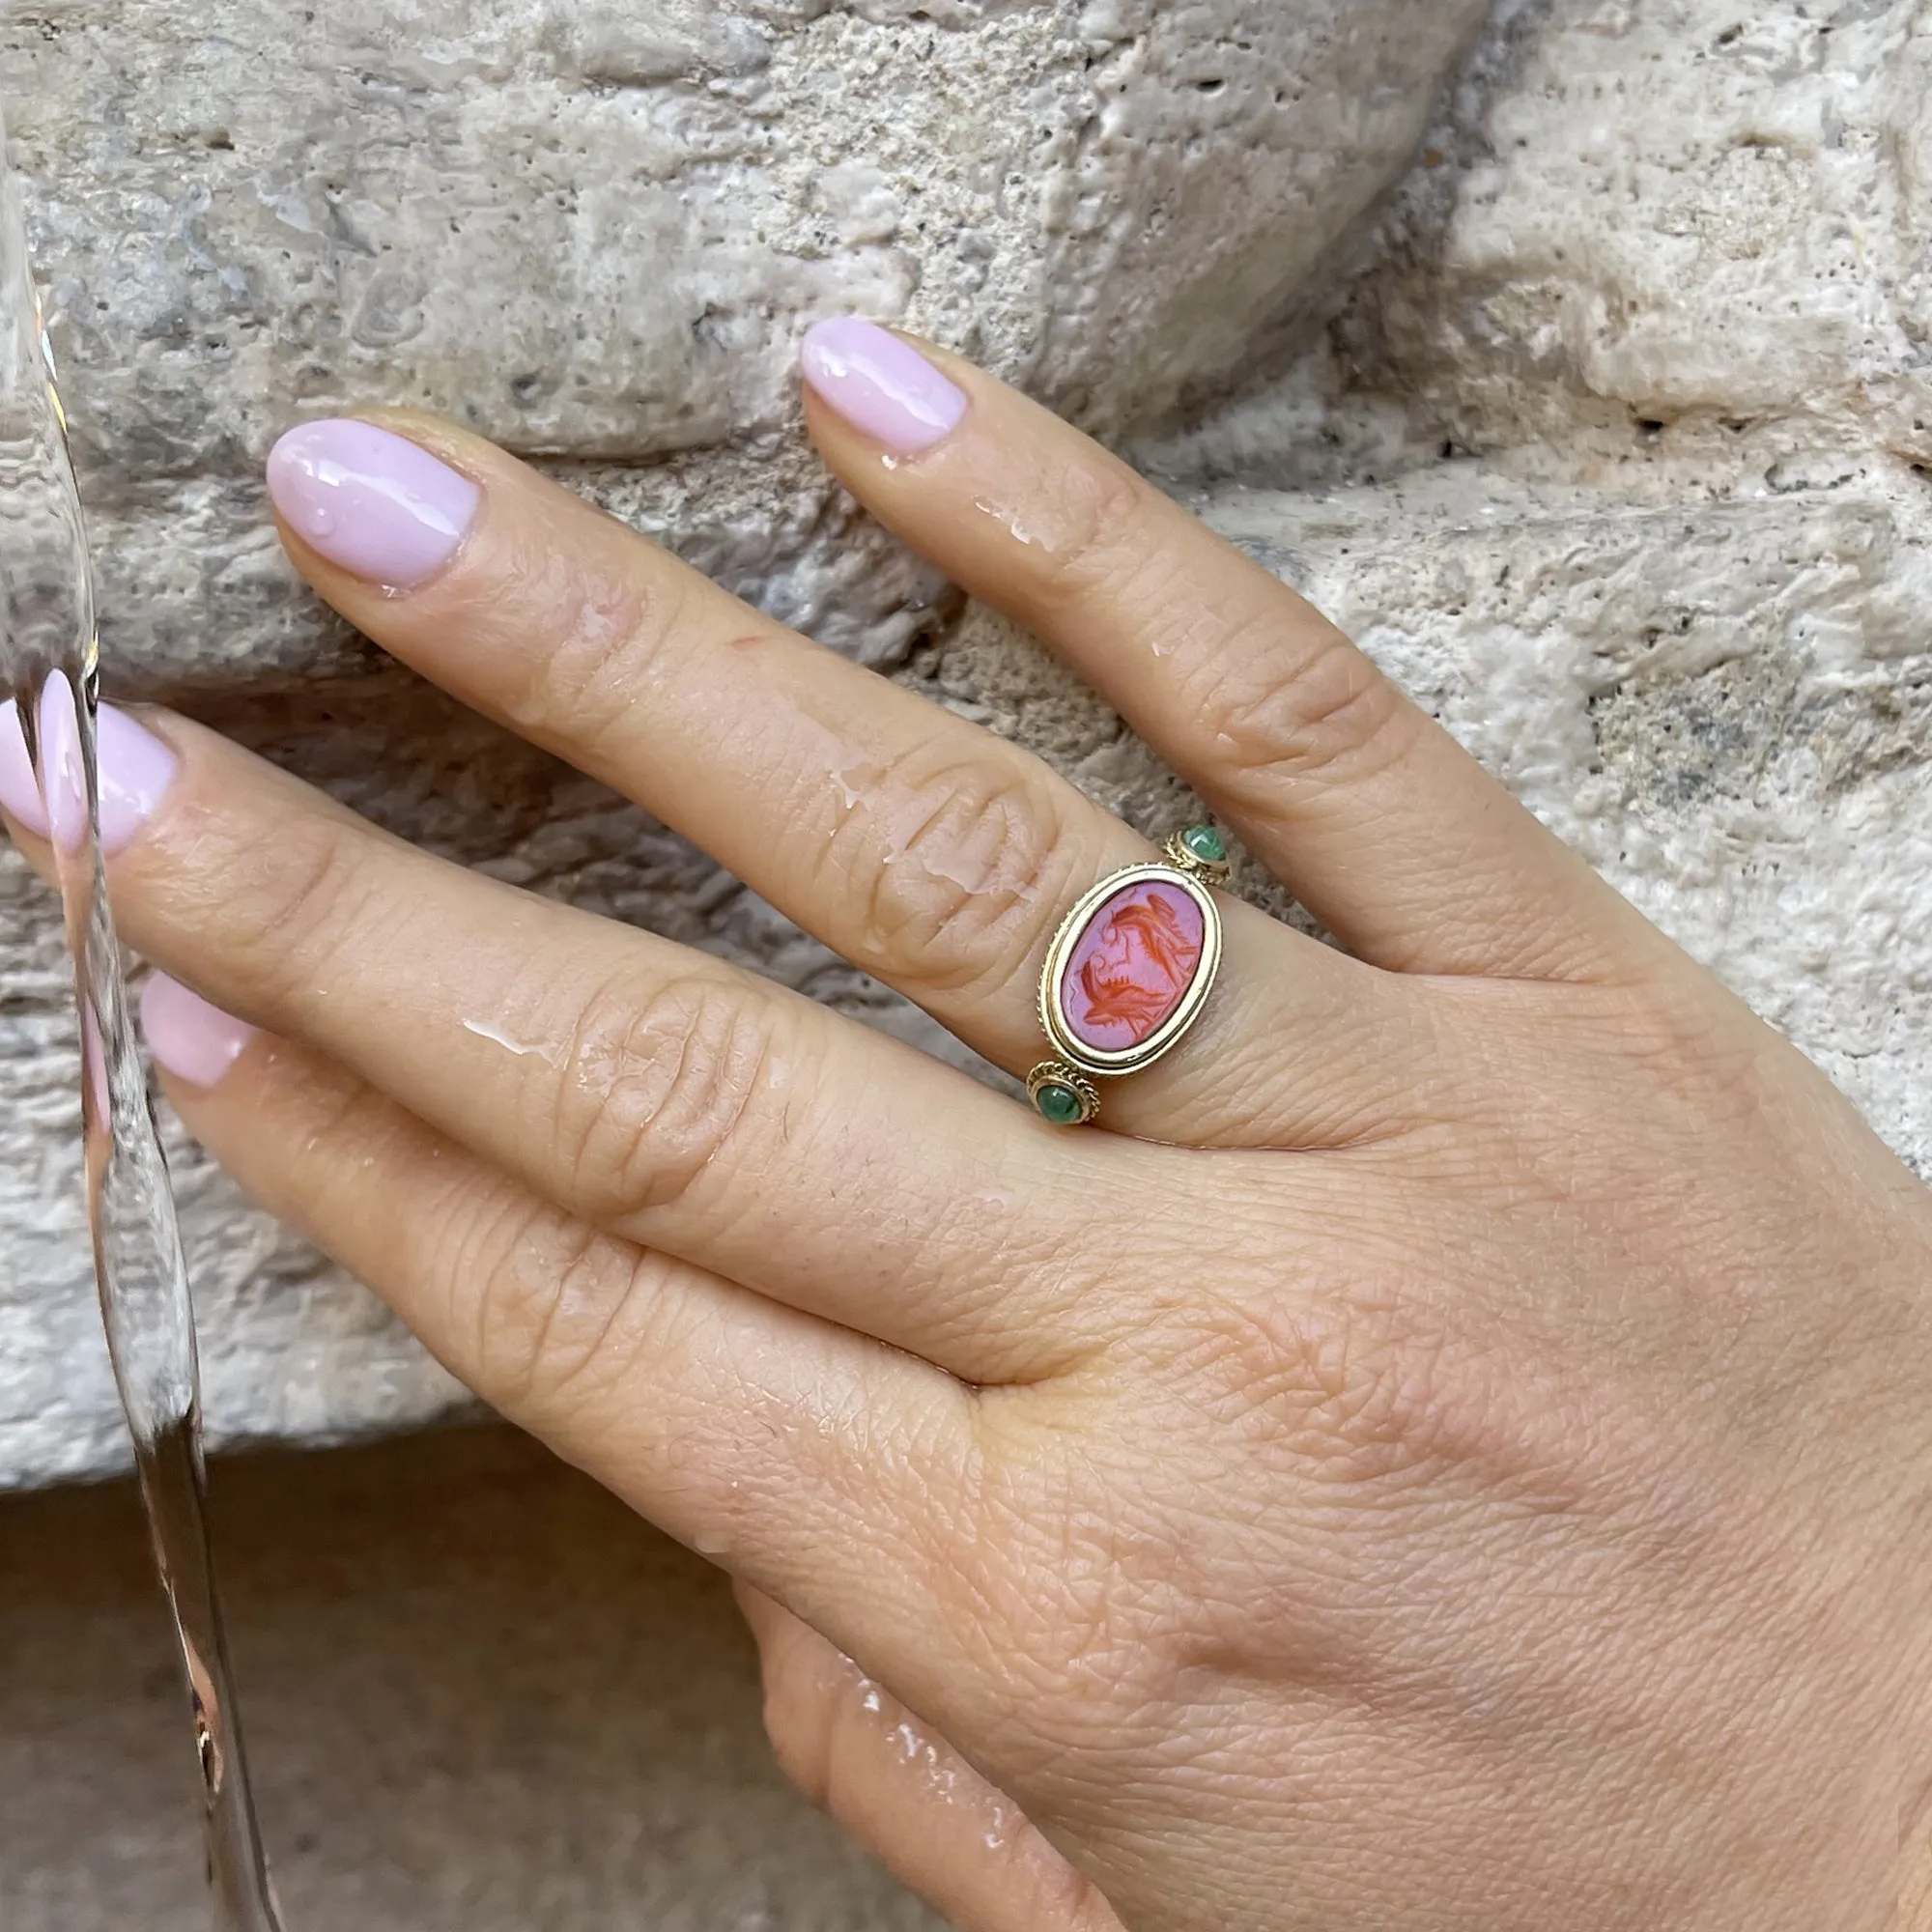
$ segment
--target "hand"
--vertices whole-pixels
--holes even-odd
[[[172,975],[147,994],[149,1037],[185,1120],[244,1185],[380,1290],[467,1382],[753,1590],[779,1749],[812,1788],[965,1926],[1419,1932],[1879,1926],[1896,1902],[1932,1750],[1926,1523],[1932,1495],[1932,1206],[1812,1067],[1634,915],[1311,610],[1082,438],[979,372],[841,325],[810,346],[810,428],[837,473],[886,524],[1065,655],[1350,950],[1330,950],[1230,899],[1220,985],[1180,1050],[1107,1094],[1106,1131],[1054,1131],[1007,1095],[719,962],[433,862],[180,719],[111,717],[102,736],[114,895],[129,939]],[[1015,1075],[1042,1057],[1034,988],[1058,923],[1091,885],[1150,848],[1031,755],[787,633],[495,449],[441,422],[393,417],[295,432],[270,464],[289,554],[327,600],[399,659],[672,823],[800,923]],[[45,821],[10,722],[0,793],[37,863]]]

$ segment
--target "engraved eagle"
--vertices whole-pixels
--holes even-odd
[[[1199,931],[1168,895],[1155,891],[1119,907],[1109,918],[1077,976],[1087,1003],[1086,1022],[1093,1027],[1125,1027],[1137,1042],[1146,1039],[1173,1012],[1196,974],[1203,952]]]

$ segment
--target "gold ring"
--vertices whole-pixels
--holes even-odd
[[[1057,1056],[1036,1066],[1028,1080],[1028,1094],[1042,1117],[1054,1125],[1072,1126],[1093,1122],[1101,1108],[1097,1080],[1122,1077],[1149,1067],[1172,1051],[1194,1027],[1213,988],[1222,952],[1222,921],[1212,888],[1225,886],[1231,871],[1225,841],[1215,827],[1191,826],[1167,841],[1162,861],[1131,867],[1100,882],[1070,911],[1058,932],[1040,980],[1040,1021]]]

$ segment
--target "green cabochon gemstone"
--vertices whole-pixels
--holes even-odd
[[[1050,1123],[1062,1126],[1079,1124],[1085,1116],[1085,1107],[1080,1095],[1068,1087],[1058,1084],[1047,1084],[1040,1089],[1037,1096],[1037,1105],[1043,1118]]]
[[[1184,833],[1182,842],[1189,852],[1206,864],[1218,865],[1226,861],[1227,849],[1224,838],[1216,828],[1209,826],[1195,826]]]

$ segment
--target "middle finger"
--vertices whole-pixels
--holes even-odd
[[[1099,878],[1152,856],[1138,836],[1031,754],[782,628],[492,445],[439,422],[396,416],[408,438],[365,421],[311,424],[282,440],[269,469],[290,552],[320,591],[377,642],[463,698],[644,805],[846,959],[906,994],[994,1063],[1020,1074],[1045,1056],[1035,1005],[1037,979],[1059,920]],[[1377,1131],[1425,1064],[1425,1020],[1414,988],[1293,933],[1251,908],[1228,905],[1221,990],[1184,1052],[1108,1094],[1108,1124],[1186,1144],[1320,1144]]]

